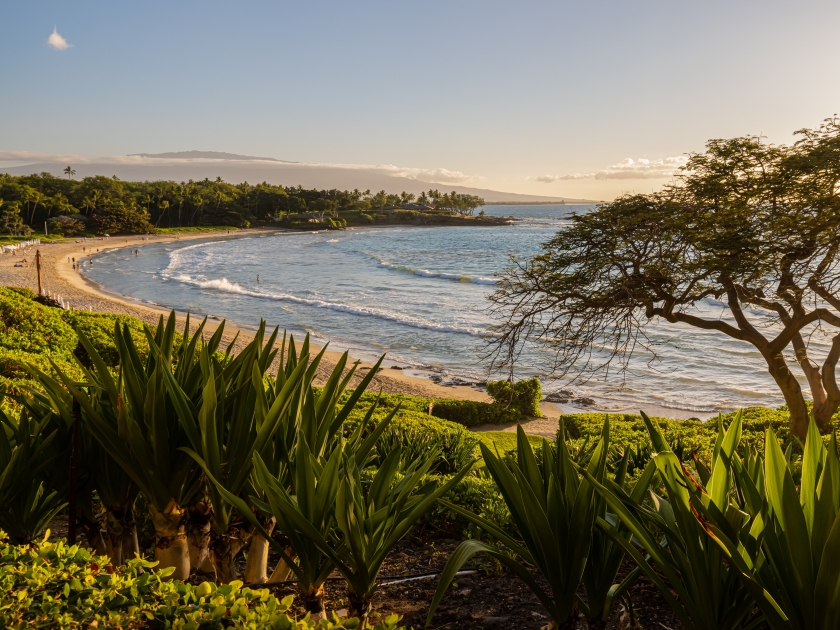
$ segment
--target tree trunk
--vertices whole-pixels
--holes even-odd
[[[768,370],[782,393],[789,410],[790,418],[789,422],[791,434],[805,440],[809,421],[809,412],[804,399],[800,385],[788,367],[783,356],[780,354],[774,357],[765,356],[768,366]]]
[[[269,545],[268,541],[260,532],[255,530],[252,535],[246,564],[244,581],[248,584],[264,583],[268,580],[267,571],[267,566]],[[270,535],[273,531],[276,521],[272,516],[263,526]]]
[[[307,591],[301,591],[301,601],[306,612],[310,615],[310,619],[316,622],[322,619],[326,619],[326,614],[323,601],[324,593],[323,584],[317,588],[311,585]]]
[[[105,522],[106,538],[105,542],[107,554],[114,565],[120,565],[139,554],[139,549],[133,503],[125,506],[117,505],[107,507],[104,518]]]
[[[361,595],[357,595],[351,591],[348,595],[349,604],[348,607],[348,618],[356,618],[360,620],[356,630],[366,630],[369,616],[372,609],[372,596],[367,594]]]
[[[217,584],[227,584],[238,578],[235,562],[236,557],[247,541],[247,533],[238,524],[230,526],[226,534],[219,534],[211,530],[210,537],[210,558],[215,574]]]
[[[149,513],[155,529],[155,560],[159,561],[158,569],[173,567],[175,571],[171,574],[170,579],[186,580],[189,576],[190,570],[190,560],[188,544],[186,538],[185,527],[186,515],[185,510],[178,505],[174,499],[170,499],[164,511],[158,511],[153,504],[149,502]]]
[[[205,573],[214,572],[209,556],[210,531],[212,516],[212,509],[207,502],[199,501],[187,507],[188,520],[187,525],[187,537],[189,549],[190,566],[198,572]]]
[[[288,564],[281,558],[278,562],[274,570],[268,580],[268,583],[276,583],[288,580],[292,572]],[[296,555],[294,549],[289,544],[284,550],[287,555],[293,560],[295,559]]]
[[[840,359],[840,335],[836,335],[832,340],[832,347],[823,364],[821,376],[822,386],[826,394],[825,398],[820,405],[815,404],[813,412],[817,423],[821,430],[827,431],[832,428],[832,417],[840,407],[840,387],[838,387],[836,371],[837,364]]]

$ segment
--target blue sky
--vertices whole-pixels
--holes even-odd
[[[700,149],[708,138],[763,133],[772,142],[792,142],[792,132],[840,111],[840,39],[837,35],[840,2],[507,2],[67,2],[4,2],[0,7],[0,150],[99,156],[200,149],[332,164],[370,164],[452,171],[465,185],[536,194],[607,198],[625,191],[658,189],[678,156]],[[70,46],[60,51],[46,42],[55,28]]]

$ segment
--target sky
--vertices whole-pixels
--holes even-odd
[[[129,2],[64,1],[0,2],[0,160],[26,152],[42,155],[108,156],[190,150],[217,151],[311,163],[392,166],[434,181],[529,194],[606,199],[628,192],[651,192],[666,183],[688,153],[701,150],[708,139],[760,134],[775,143],[791,143],[795,129],[814,126],[840,110],[840,2],[659,1],[497,2],[490,1],[358,2]]]

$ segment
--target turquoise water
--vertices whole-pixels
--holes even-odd
[[[490,206],[486,210],[494,215],[514,216],[521,220],[504,227],[367,228],[354,230],[272,234],[202,241],[158,243],[142,247],[137,257],[122,249],[99,254],[88,276],[106,288],[137,299],[202,315],[214,315],[247,326],[256,326],[261,318],[299,334],[308,331],[318,343],[329,340],[333,348],[350,349],[354,356],[369,358],[385,352],[392,363],[446,376],[486,380],[482,337],[489,324],[487,294],[494,289],[494,278],[508,263],[509,257],[528,258],[565,223],[569,213],[587,207],[559,206]],[[576,396],[593,398],[597,409],[631,409],[652,405],[701,414],[748,405],[777,405],[783,403],[758,353],[750,345],[686,326],[658,323],[649,327],[649,338],[665,359],[649,366],[650,355],[640,353],[625,373],[613,373],[608,380],[569,385],[544,379],[545,390],[572,389]],[[540,365],[548,358],[544,351],[531,349],[524,354],[518,376],[541,375]],[[727,317],[721,305],[712,300],[699,306],[699,314]]]

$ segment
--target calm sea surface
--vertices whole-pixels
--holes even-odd
[[[261,318],[297,334],[309,331],[316,342],[330,341],[333,349],[350,349],[354,356],[369,358],[385,352],[392,362],[423,372],[483,380],[488,377],[482,361],[482,333],[489,325],[487,294],[494,289],[494,276],[506,266],[509,256],[528,258],[563,225],[571,211],[586,212],[586,206],[489,206],[487,213],[523,219],[507,227],[368,228],[351,230],[235,237],[224,240],[159,243],[142,247],[137,258],[124,249],[102,253],[86,275],[108,289],[163,306],[226,318],[244,326],[256,326]],[[662,322],[649,325],[648,335],[664,359],[650,365],[650,355],[640,353],[625,374],[614,374],[607,380],[570,385],[544,379],[545,391],[571,388],[577,396],[594,398],[597,410],[666,407],[686,415],[707,415],[718,410],[751,405],[778,405],[783,403],[758,353],[751,346],[716,333]],[[538,374],[542,351],[532,349],[524,355],[518,376]],[[727,319],[728,311],[712,299],[698,306],[698,314]],[[823,354],[827,346],[815,338],[816,354]]]

